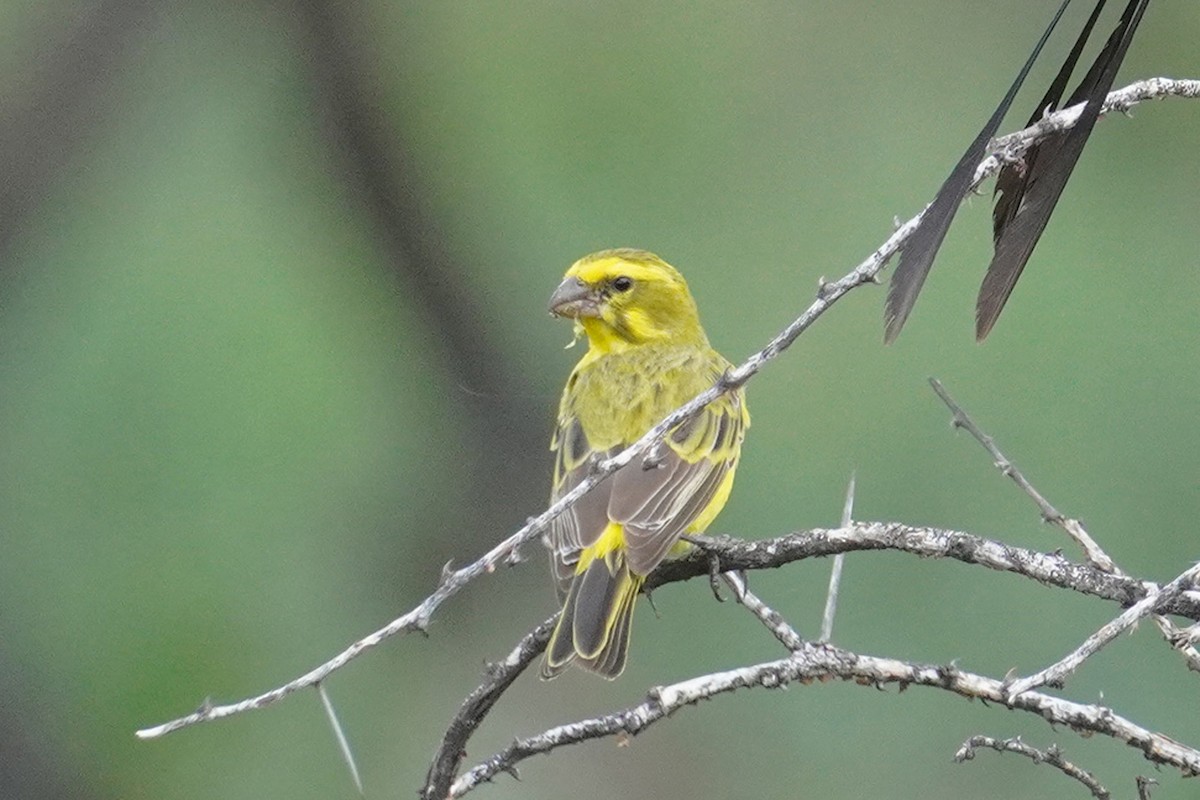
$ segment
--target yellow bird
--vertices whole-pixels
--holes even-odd
[[[612,679],[625,668],[634,604],[643,580],[663,559],[687,549],[681,535],[701,532],[713,521],[728,499],[749,417],[741,388],[715,399],[696,416],[667,433],[660,466],[646,470],[640,458],[613,473],[553,522],[548,533],[552,569],[563,610],[545,654],[541,676],[552,679],[573,661],[588,670]],[[731,366],[708,342],[687,284],[678,271],[651,252],[617,248],[588,255],[573,264],[549,301],[550,314],[575,320],[576,332],[586,334],[589,347],[570,375],[562,397],[551,448],[555,455],[552,501],[567,493],[587,475],[592,461],[624,450],[672,411],[709,387]]]

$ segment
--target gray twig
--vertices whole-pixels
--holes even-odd
[[[745,607],[790,651],[794,652],[803,648],[805,644],[803,637],[776,611],[767,605],[756,595],[750,591],[742,574],[737,572],[725,572],[721,576],[734,592],[739,603]]]
[[[775,569],[799,560],[832,556],[841,553],[868,551],[900,551],[927,558],[948,558],[1031,579],[1043,584],[1109,600],[1128,608],[1159,587],[1149,582],[1105,572],[1091,565],[1073,561],[1058,553],[1042,553],[963,532],[936,528],[923,528],[888,522],[855,522],[848,528],[803,530],[775,538],[752,540],[727,537],[692,536],[701,547],[682,558],[665,562],[647,578],[646,589],[653,590],[668,583],[709,575],[708,554],[716,555],[725,571]],[[1200,599],[1190,591],[1168,598],[1160,598],[1160,611],[1200,621]]]
[[[1154,619],[1171,645],[1183,654],[1189,668],[1194,671],[1200,672],[1200,655],[1195,648],[1196,641],[1200,641],[1200,623],[1181,628],[1167,621],[1165,626],[1160,622],[1166,619],[1159,615],[1155,615]]]
[[[524,636],[503,661],[488,665],[484,682],[465,699],[446,730],[442,742],[431,763],[425,783],[418,795],[426,800],[440,800],[448,795],[452,783],[465,756],[466,743],[505,691],[545,649],[558,617],[557,613]]]
[[[1198,563],[1161,588],[1149,587],[1147,596],[1126,610],[1086,639],[1080,646],[1056,663],[1026,678],[1012,682],[1007,691],[1013,696],[1033,688],[1048,685],[1057,686],[1082,663],[1140,620],[1160,608],[1163,603],[1176,597],[1193,586],[1200,573],[1200,565]]]
[[[1024,475],[999,449],[990,435],[986,434],[954,399],[936,378],[930,378],[929,382],[934,391],[953,413],[952,424],[969,432],[991,455],[997,468],[1014,482],[1038,507],[1044,521],[1057,525],[1082,547],[1089,561],[1099,568],[1112,573],[1120,572],[1115,564],[1093,539],[1078,520],[1067,517],[1060,512],[1028,481]]]
[[[1033,486],[1019,469],[1000,451],[993,438],[981,429],[967,413],[950,395],[940,381],[931,377],[930,383],[934,391],[952,412],[954,425],[968,431],[991,455],[997,468],[1005,475],[1011,478],[1038,507],[1044,520],[1059,526],[1083,548],[1089,560],[1097,567],[1111,573],[1122,576],[1127,576],[1098,545],[1079,521],[1062,514]],[[1189,669],[1200,672],[1200,655],[1195,648],[1193,639],[1163,615],[1152,614],[1154,622],[1166,640],[1183,655]],[[1066,663],[1080,652],[1076,651],[1059,665],[1056,678],[1051,681],[1059,680],[1081,663],[1082,659],[1068,668]],[[1095,636],[1083,646],[1098,649],[1104,645],[1093,641]],[[1132,618],[1132,625],[1145,614]],[[1095,635],[1100,636],[1104,633],[1103,629]]]
[[[1052,745],[1044,751],[1024,743],[1019,737],[1001,740],[982,735],[976,735],[967,740],[955,754],[954,759],[958,763],[973,759],[977,748],[986,747],[1001,752],[1013,752],[1029,758],[1036,763],[1042,763],[1052,766],[1083,785],[1098,800],[1110,800],[1111,794],[1091,773],[1066,760],[1057,745]]]
[[[709,576],[709,557],[716,557],[724,570],[722,576],[739,600],[793,653],[810,653],[817,645],[806,642],[780,615],[747,590],[741,571],[775,568],[800,560],[856,551],[894,550],[925,557],[942,557],[1013,573],[1046,584],[1106,599],[1130,607],[1155,587],[1135,579],[1104,572],[1091,565],[1073,562],[1056,553],[1040,553],[960,532],[919,528],[889,523],[854,523],[847,528],[809,530],[767,540],[745,540],[726,537],[692,537],[700,546],[683,558],[666,562],[647,579],[648,590],[668,583]],[[521,640],[510,656],[466,699],[445,735],[421,795],[428,800],[447,796],[461,760],[466,741],[505,689],[544,648],[554,622],[553,616]],[[481,765],[454,784],[461,793],[513,765],[503,759],[524,757],[588,738],[637,732],[675,707],[661,708],[649,702],[626,711],[554,729],[531,739],[517,741],[507,750]],[[1172,613],[1200,620],[1200,600],[1186,591],[1169,600],[1159,599]],[[779,661],[763,668],[761,682],[743,685],[774,685],[772,676],[779,677]],[[1025,708],[1031,693],[1011,701],[1004,697],[999,701],[1014,708]],[[897,678],[902,687],[913,681]],[[735,684],[720,690],[726,691],[744,684]]]
[[[1085,104],[1081,103],[1046,116],[1032,126],[996,139],[989,149],[990,153],[981,162],[976,171],[973,188],[985,179],[995,174],[1003,164],[1019,162],[1029,147],[1051,135],[1068,129],[1076,123],[1083,110]],[[1200,98],[1200,80],[1176,79],[1159,77],[1142,80],[1109,93],[1100,112],[1105,115],[1114,112],[1125,114],[1141,102],[1172,96],[1191,99]]]

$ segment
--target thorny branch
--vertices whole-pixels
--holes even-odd
[[[478,559],[457,570],[445,572],[438,587],[417,606],[371,634],[355,642],[334,657],[293,680],[261,694],[231,704],[217,705],[206,702],[195,712],[161,724],[136,731],[140,739],[156,738],[191,725],[266,707],[301,689],[314,687],[350,661],[396,634],[426,630],[437,608],[473,580],[517,559],[520,547],[536,538],[558,515],[592,489],[606,476],[647,453],[668,430],[683,422],[721,394],[750,380],[764,365],[784,351],[832,305],[855,288],[877,281],[878,274],[901,248],[920,222],[919,214],[898,227],[882,245],[856,267],[835,282],[820,281],[816,298],[807,309],[764,347],[728,373],[713,386],[676,410],[624,451],[596,464],[591,474],[581,481],[575,488]],[[1018,159],[1026,149],[1054,132],[1070,127],[1079,116],[1081,105],[1051,114],[1028,129],[1000,138],[976,171],[974,186],[995,174],[1003,164]],[[1126,111],[1143,100],[1172,96],[1200,98],[1200,81],[1152,78],[1113,92],[1107,98],[1102,111]]]
[[[557,612],[524,636],[503,661],[488,665],[483,683],[468,695],[445,732],[442,742],[431,763],[422,797],[445,797],[446,787],[431,795],[430,788],[438,783],[441,776],[446,776],[444,782],[447,786],[457,773],[464,756],[467,741],[504,692],[545,649],[558,616]]]
[[[733,591],[737,601],[751,612],[789,652],[797,652],[806,646],[804,640],[784,618],[749,590],[744,575],[738,572],[723,572],[720,577]],[[457,763],[451,771],[438,770],[439,760],[445,751],[444,747],[435,758],[425,785],[419,795],[426,800],[445,797],[458,797],[470,790],[476,783],[466,787],[463,778],[451,784],[456,775]],[[497,764],[494,769],[516,775],[514,762],[507,764]],[[514,652],[514,656],[530,638],[531,634],[525,637]],[[477,689],[471,696],[475,696],[481,691]],[[491,780],[490,775],[479,780]],[[540,647],[546,646],[544,638]]]
[[[459,797],[531,756],[591,739],[615,735],[633,735],[686,706],[744,688],[783,688],[794,682],[806,683],[836,678],[878,688],[894,683],[902,690],[912,685],[940,689],[1035,714],[1053,725],[1062,725],[1079,732],[1106,735],[1135,747],[1153,763],[1174,766],[1188,776],[1200,775],[1200,752],[1142,727],[1103,706],[1078,703],[1031,691],[1009,699],[1003,682],[951,666],[927,665],[857,654],[831,644],[807,643],[785,658],[703,676],[649,691],[646,701],[621,711],[552,728],[534,736],[519,739],[459,777],[452,785],[448,797]]]
[[[691,537],[700,546],[681,559],[666,562],[646,580],[649,591],[674,582],[710,577],[710,558],[715,556],[739,601],[758,617],[789,650],[808,652],[817,645],[805,642],[785,621],[737,582],[742,571],[777,568],[801,560],[852,552],[900,551],[926,558],[948,558],[1031,579],[1043,584],[1109,600],[1128,608],[1159,589],[1155,584],[1105,572],[1092,565],[1072,561],[1057,553],[1041,553],[962,532],[878,522],[857,522],[845,528],[801,531],[771,539],[751,541],[728,537]],[[454,783],[467,739],[510,682],[543,651],[554,619],[550,619],[525,636],[499,668],[490,671],[483,684],[471,693],[450,725],[420,795],[427,800],[442,799],[467,776]],[[587,739],[619,734],[633,734],[676,708],[658,709],[649,701],[626,711],[556,728],[533,738],[519,741],[479,766],[478,781],[488,779],[526,757]],[[1200,600],[1186,592],[1163,601],[1160,611],[1200,621]],[[1004,681],[996,681],[1004,706],[1029,710],[1029,693],[1009,702]],[[781,662],[771,662],[772,666],[760,665],[764,682],[791,672]],[[780,685],[749,682],[726,685],[714,694],[751,685]],[[1143,739],[1121,739],[1140,747]],[[687,701],[683,705],[712,696],[706,694]],[[913,670],[945,668],[909,666]],[[978,694],[986,700],[996,699],[990,694]],[[832,673],[832,677],[859,677]],[[1112,714],[1104,708],[1097,715]]]
[[[851,524],[849,491],[841,529],[808,531],[767,541],[750,542],[724,538],[691,537],[702,549],[679,561],[667,563],[651,577],[651,587],[708,572],[714,559],[725,570],[721,576],[739,599],[798,660],[827,642],[807,643],[784,618],[748,590],[741,570],[774,567],[798,558],[835,553],[838,559],[848,550],[833,543],[858,549],[894,548],[923,555],[948,557],[1020,574],[1049,584],[1119,600],[1128,609],[1086,641],[1080,648],[1052,667],[1022,681],[1002,680],[1003,705],[1021,709],[1031,690],[1044,685],[1059,685],[1063,677],[1136,621],[1179,600],[1184,606],[1195,603],[1195,595],[1185,596],[1200,569],[1195,566],[1165,586],[1135,580],[1121,571],[1077,521],[1073,525],[1036,489],[936,379],[931,387],[952,411],[954,425],[968,430],[993,458],[1000,472],[1010,478],[1038,505],[1044,519],[1060,525],[1083,547],[1089,560],[1087,565],[1067,561],[1061,555],[1030,552],[967,534],[876,523]],[[626,711],[558,727],[516,742],[455,779],[457,767],[436,760],[421,794],[423,798],[459,797],[502,771],[515,773],[516,764],[529,756],[588,739],[611,735],[634,735],[681,706],[656,702],[663,690],[653,690],[648,701]],[[973,757],[977,745],[1015,752],[1052,765],[1083,784],[1098,798],[1109,798],[1108,792],[1089,773],[1064,760],[1056,746],[1043,752],[1014,739],[1002,741],[979,735],[967,741],[955,757],[959,761]],[[812,676],[779,669],[781,661],[737,671],[741,682],[724,680],[729,673],[697,677],[686,685],[715,686],[719,688],[681,694],[684,705],[744,686],[782,686],[798,675],[804,679]],[[1101,732],[1140,747],[1151,761],[1174,764],[1187,774],[1194,774],[1194,753],[1189,747],[1185,761],[1163,761],[1156,745],[1175,741],[1157,734],[1131,739],[1116,731],[1072,724],[1075,729]],[[880,676],[831,671],[825,675],[880,685]],[[1115,720],[1111,709],[1085,706],[1094,719]],[[745,680],[746,670],[761,671],[762,679]],[[852,654],[830,646],[826,650],[857,658]],[[924,668],[907,663],[908,668],[918,671]],[[969,695],[993,700],[989,694]],[[961,688],[942,686],[963,694]],[[1051,723],[1059,720],[1042,713]],[[1130,603],[1132,594],[1142,595]]]
[[[1063,515],[1033,486],[1016,465],[1001,452],[992,437],[982,430],[937,379],[930,378],[930,386],[952,412],[952,424],[969,432],[991,456],[998,470],[1013,481],[1038,507],[1044,521],[1057,525],[1084,549],[1089,561],[1102,570],[1122,576],[1126,575],[1098,545],[1080,521]],[[1200,672],[1200,654],[1195,650],[1193,638],[1160,613],[1153,613],[1157,604],[1148,598],[1138,603],[1144,607],[1129,609],[1119,618],[1094,635],[1077,650],[1053,668],[1014,685],[1013,692],[1036,685],[1054,684],[1120,632],[1112,628],[1124,619],[1123,631],[1149,613],[1169,644],[1183,654],[1189,669]],[[1193,588],[1194,574],[1190,580],[1181,575],[1179,586],[1174,584],[1164,589],[1176,593]]]
[[[733,589],[738,602],[750,611],[788,651],[795,652],[803,648],[806,642],[793,627],[776,611],[768,606],[759,598],[749,590],[743,573],[727,572],[721,575],[725,582]]]
[[[1081,103],[1048,115],[1028,128],[997,138],[989,149],[990,153],[981,162],[975,173],[975,185],[995,174],[1003,164],[1017,162],[1030,147],[1050,135],[1071,128],[1081,115],[1085,104]],[[1200,80],[1180,79],[1157,77],[1137,82],[1109,93],[1102,107],[1101,114],[1117,113],[1128,114],[1135,106],[1144,101],[1172,96],[1191,99],[1200,98]]]
[[[959,763],[974,759],[977,748],[986,747],[1001,752],[1010,752],[1017,753],[1031,759],[1036,763],[1044,763],[1054,767],[1085,786],[1097,800],[1110,800],[1111,794],[1091,773],[1066,760],[1057,746],[1053,745],[1045,750],[1040,750],[1025,743],[1019,737],[1002,740],[982,735],[976,735],[967,740],[955,754],[954,760]]]
[[[1143,618],[1160,609],[1163,603],[1193,587],[1200,573],[1200,563],[1189,569],[1172,581],[1160,588],[1151,590],[1146,597],[1127,609],[1115,619],[1107,623],[1071,653],[1053,665],[1030,676],[1011,683],[1008,690],[1013,695],[1040,686],[1061,686],[1064,678],[1078,668],[1083,662]]]
[[[704,550],[663,564],[647,578],[646,587],[652,590],[665,584],[708,575],[708,554],[716,554],[724,571],[758,570],[781,567],[799,560],[860,551],[899,551],[925,558],[949,558],[1003,572],[1013,573],[1047,585],[1113,601],[1126,608],[1144,598],[1157,585],[1129,577],[1109,574],[1090,565],[1073,561],[1058,553],[1045,553],[1014,546],[968,533],[938,528],[924,528],[889,522],[856,522],[848,528],[804,530],[771,539],[745,540],[729,537],[692,537]],[[1160,611],[1194,620],[1200,618],[1200,599],[1191,593],[1183,593],[1162,604]]]

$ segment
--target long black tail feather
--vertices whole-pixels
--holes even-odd
[[[994,325],[1041,236],[1089,137],[1099,117],[1099,112],[1150,0],[1129,0],[1118,24],[1085,77],[1067,102],[1068,107],[1086,101],[1081,117],[1072,128],[1043,143],[1026,163],[1019,182],[1008,177],[1004,186],[996,185],[1004,193],[995,205],[993,217],[995,252],[979,291],[976,309],[976,336],[979,341],[985,338]],[[1056,81],[1070,72],[1103,4],[1101,0]]]
[[[1063,0],[1054,16],[999,105],[959,160],[925,212],[919,225],[907,242],[892,277],[885,308],[885,344],[894,341],[907,319],[960,204],[968,191],[977,165],[1046,42],[1072,0]]]

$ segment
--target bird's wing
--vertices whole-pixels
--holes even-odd
[[[646,575],[664,558],[671,547],[706,510],[717,496],[727,475],[735,467],[748,421],[743,398],[740,393],[732,393],[716,399],[690,420],[681,424],[666,435],[658,467],[645,468],[640,458],[614,473],[607,503],[607,518],[623,524],[628,564],[633,574]]]
[[[608,507],[614,477],[610,475],[591,491],[550,522],[549,539],[551,563],[561,601],[565,596],[575,572],[575,566],[583,549],[595,542],[609,524]],[[593,459],[606,457],[611,452],[598,452],[592,449],[577,418],[564,416],[560,419],[552,440],[551,448],[555,454],[555,469],[552,502],[556,501],[575,487],[586,477]]]

